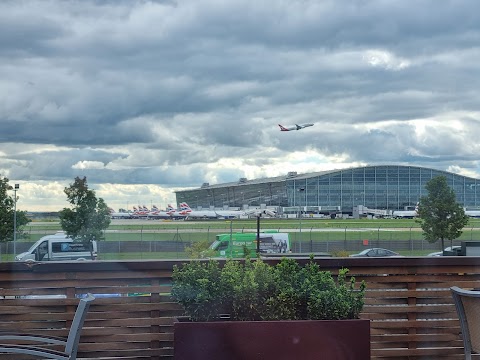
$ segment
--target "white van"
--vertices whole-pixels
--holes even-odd
[[[15,257],[15,261],[52,261],[75,260],[95,260],[97,256],[97,245],[96,241],[92,241],[92,252],[86,245],[81,242],[75,242],[64,233],[63,232],[59,232],[53,235],[48,235],[43,237],[30,247],[28,251],[20,254]]]

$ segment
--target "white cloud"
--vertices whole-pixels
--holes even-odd
[[[401,70],[411,66],[411,62],[407,59],[398,57],[388,51],[380,50],[367,50],[363,56],[364,61],[374,67],[380,67],[384,68],[388,70]]]
[[[78,162],[71,167],[74,169],[78,169],[82,170],[87,169],[102,169],[105,167],[103,163],[98,161],[80,161]]]

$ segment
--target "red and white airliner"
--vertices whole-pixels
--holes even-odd
[[[296,124],[292,126],[289,126],[285,127],[280,124],[278,124],[280,128],[281,131],[287,131],[298,130],[315,125],[312,123],[307,123],[305,124]]]

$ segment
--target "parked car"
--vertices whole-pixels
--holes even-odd
[[[450,255],[453,256],[458,256],[461,251],[461,246],[454,246],[450,247],[446,247],[444,250],[444,251],[449,252],[455,252],[455,255]],[[443,256],[443,251],[438,251],[440,252],[434,252],[427,255],[428,256]]]
[[[364,250],[359,253],[355,254],[351,254],[350,257],[403,257],[400,254],[390,250],[382,248],[370,248]]]

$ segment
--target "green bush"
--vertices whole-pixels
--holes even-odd
[[[271,266],[258,259],[252,262],[248,259],[244,262],[228,259],[222,269],[216,260],[205,262],[193,261],[174,268],[172,294],[173,299],[182,305],[186,314],[194,321],[209,321],[217,319],[224,314],[228,314],[232,320],[250,321],[255,320],[296,320],[319,319],[357,319],[364,305],[365,282],[360,283],[359,289],[355,289],[355,277],[347,279],[348,269],[340,269],[336,280],[329,271],[321,271],[317,263],[312,260],[302,268],[294,259],[284,258],[277,265]]]
[[[173,280],[176,285],[172,287],[172,296],[180,302],[189,316],[196,321],[208,321],[217,318],[223,302],[222,293],[222,287],[219,280],[221,272],[218,262],[212,261],[205,263],[198,261],[191,261],[187,266],[183,266],[181,270],[174,269],[173,276]]]
[[[210,249],[210,244],[211,244],[209,240],[199,240],[201,241],[196,241],[191,244],[191,246],[189,246],[185,247],[185,252],[188,257],[192,259],[207,258],[214,256],[215,252],[215,251]]]

